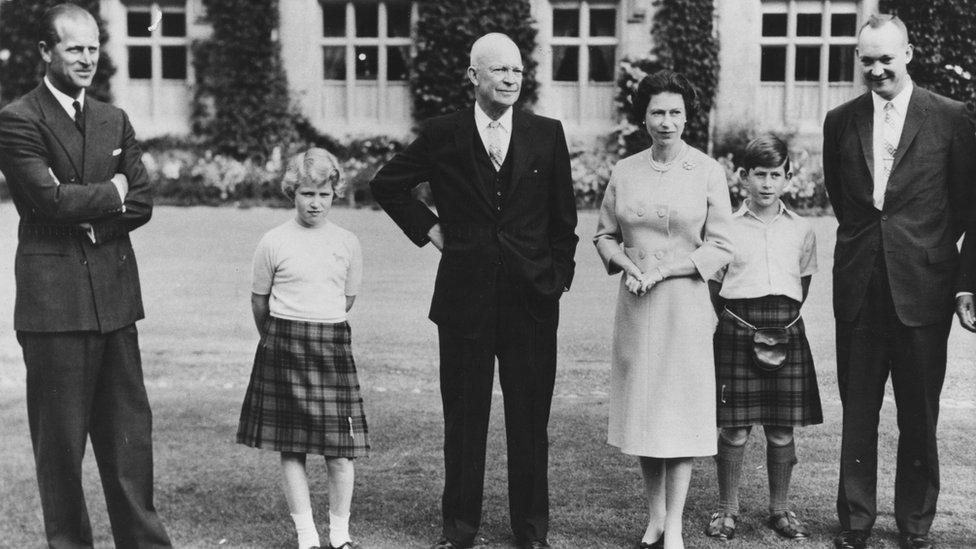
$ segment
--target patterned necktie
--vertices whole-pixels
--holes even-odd
[[[80,104],[78,101],[74,101],[72,104],[75,113],[74,118],[74,123],[77,130],[84,136],[85,132],[84,127],[84,114]]]
[[[495,170],[498,171],[504,162],[506,154],[502,147],[502,133],[504,130],[498,121],[491,121],[488,125],[487,131],[485,132],[487,149]]]
[[[897,151],[897,145],[899,138],[896,120],[897,113],[892,102],[888,101],[883,105],[882,146],[880,182],[875,186],[873,194],[873,201],[876,208],[880,210],[883,208],[886,188],[893,168],[894,158]]]

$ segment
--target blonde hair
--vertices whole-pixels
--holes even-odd
[[[344,175],[340,164],[334,155],[322,148],[311,148],[305,152],[294,155],[288,160],[286,169],[281,181],[281,190],[288,198],[294,198],[297,189],[303,185],[317,187],[330,184],[337,196],[344,196],[347,185],[347,181]]]

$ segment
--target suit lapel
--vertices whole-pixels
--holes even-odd
[[[460,112],[455,125],[455,145],[462,170],[470,174],[469,180],[476,191],[494,211],[493,200],[487,187],[487,183],[480,178],[480,171],[476,168],[474,152],[475,135],[476,131],[473,107]]]
[[[871,180],[870,182],[873,188],[875,168],[874,164],[873,131],[873,104],[870,92],[863,95],[855,110],[855,125],[859,136],[862,149],[862,155],[871,175]]]
[[[893,161],[892,170],[892,174],[894,174],[905,154],[927,117],[927,104],[925,101],[925,96],[920,88],[916,85],[913,90],[909,103],[908,109],[897,149]]]
[[[106,135],[105,129],[108,120],[101,105],[86,99],[84,110],[85,114],[85,139],[83,168],[84,172],[84,181],[93,181],[104,178],[104,174],[98,172],[101,165],[99,161],[100,156],[104,162],[104,144],[112,143],[111,136]]]
[[[508,188],[507,195],[513,196],[516,188],[529,164],[531,158],[530,135],[531,125],[529,119],[520,111],[517,108],[513,113],[512,135],[511,136],[509,152],[512,156],[512,168],[511,179]]]
[[[64,150],[70,161],[79,180],[83,181],[84,139],[75,126],[72,119],[57,101],[46,85],[42,82],[37,89],[38,104],[44,123],[51,129],[54,136]]]

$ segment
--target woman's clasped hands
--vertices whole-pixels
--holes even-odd
[[[647,293],[652,287],[666,278],[666,272],[660,266],[650,271],[646,272],[633,271],[626,274],[625,285],[628,291],[639,297]]]

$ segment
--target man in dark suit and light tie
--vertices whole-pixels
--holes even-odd
[[[906,68],[913,55],[905,26],[896,16],[872,16],[859,33],[856,54],[870,92],[828,112],[824,126],[824,174],[827,191],[839,224],[834,259],[834,308],[836,320],[838,382],[843,408],[843,430],[837,510],[842,530],[833,542],[839,549],[864,548],[877,515],[876,500],[878,421],[887,379],[890,374],[897,410],[899,433],[894,505],[900,548],[917,549],[934,547],[929,536],[939,490],[939,465],[936,433],[940,393],[945,376],[947,341],[960,274],[956,243],[973,211],[976,170],[976,140],[964,105],[913,85]]]
[[[74,4],[62,4],[47,10],[40,25],[39,49],[47,70],[42,84],[0,111],[0,165],[20,218],[15,265],[16,292],[14,322],[26,366],[28,416],[48,546],[55,548],[91,547],[93,538],[82,488],[82,460],[89,435],[97,462],[117,548],[162,548],[172,546],[153,504],[153,470],[150,409],[144,385],[135,322],[143,317],[138,274],[128,233],[149,221],[153,195],[130,124],[124,111],[86,96],[99,58],[99,31],[93,16]]]
[[[444,538],[434,545],[435,549],[471,548],[481,521],[486,441],[496,356],[504,399],[511,526],[519,548],[548,548],[548,421],[556,368],[556,335],[559,299],[573,279],[577,221],[567,145],[560,122],[512,108],[520,93],[523,65],[519,49],[506,35],[492,33],[473,43],[467,75],[475,90],[476,105],[463,111],[427,120],[415,141],[380,170],[371,184],[374,197],[417,246],[431,242],[442,252],[429,316],[438,326],[440,349],[440,377],[445,425],[445,484],[442,501]],[[411,196],[411,189],[428,180],[437,214]]]

